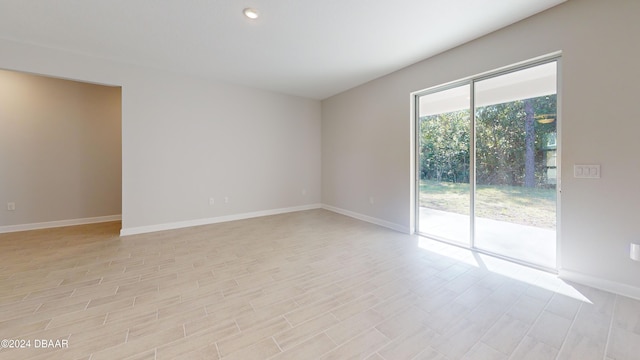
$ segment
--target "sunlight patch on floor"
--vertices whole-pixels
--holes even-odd
[[[561,279],[555,274],[514,263],[488,255],[483,254],[467,249],[420,236],[418,242],[418,247],[424,250],[438,254],[475,267],[485,269],[491,272],[544,289],[567,296],[586,303],[593,304],[589,299],[572,286]]]

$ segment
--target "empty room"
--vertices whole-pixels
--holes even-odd
[[[0,359],[354,359],[385,360],[408,359],[638,359],[640,355],[640,166],[640,123],[635,117],[635,97],[640,94],[639,0],[340,1],[78,1],[39,2],[8,0],[0,5]]]

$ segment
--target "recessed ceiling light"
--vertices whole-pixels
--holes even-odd
[[[257,10],[252,8],[245,8],[243,11],[244,15],[248,18],[254,20],[252,19],[257,19],[259,16],[259,14]]]

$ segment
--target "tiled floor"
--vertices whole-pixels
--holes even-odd
[[[587,287],[563,283],[551,275],[420,238],[399,233],[322,210],[315,210],[187,229],[119,238],[119,223],[112,223],[0,235],[0,339],[21,339],[30,342],[31,348],[0,350],[0,358],[9,359],[323,359],[638,359],[640,355],[640,302]],[[42,348],[42,340],[53,340],[68,340],[68,347]]]

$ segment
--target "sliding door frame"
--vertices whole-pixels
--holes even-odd
[[[415,224],[415,233],[419,235],[484,254],[503,259],[519,264],[557,274],[561,267],[560,256],[561,252],[560,229],[561,219],[560,215],[562,186],[561,175],[561,123],[561,108],[562,100],[561,73],[562,67],[561,52],[551,54],[541,57],[445,84],[433,87],[413,93],[411,97],[413,110],[414,160],[414,170],[415,178],[413,183],[414,189],[414,209],[413,213]],[[475,230],[476,163],[475,104],[475,83],[480,81],[523,70],[552,62],[556,62],[556,132],[557,136],[556,159],[556,237],[555,241],[556,257],[556,268],[550,268],[537,264],[485,250],[476,247],[475,242],[476,235]],[[469,164],[470,214],[469,219],[470,223],[469,246],[465,246],[448,239],[420,232],[420,112],[419,97],[467,85],[469,85],[470,134]]]
[[[473,241],[474,227],[474,220],[473,211],[475,184],[475,172],[474,145],[475,140],[474,133],[474,118],[472,107],[470,111],[470,151],[469,168],[474,170],[470,172],[470,223],[469,246],[464,246],[460,243],[432,234],[428,234],[420,232],[420,138],[420,117],[419,113],[420,109],[419,102],[419,98],[423,96],[464,86],[469,86],[470,92],[473,92],[473,78],[457,81],[434,87],[412,94],[412,98],[414,111],[414,127],[413,131],[415,136],[414,141],[415,145],[414,152],[415,165],[414,194],[415,232],[419,235],[464,248],[474,249]],[[471,100],[469,104],[473,104],[473,94],[471,94]]]

